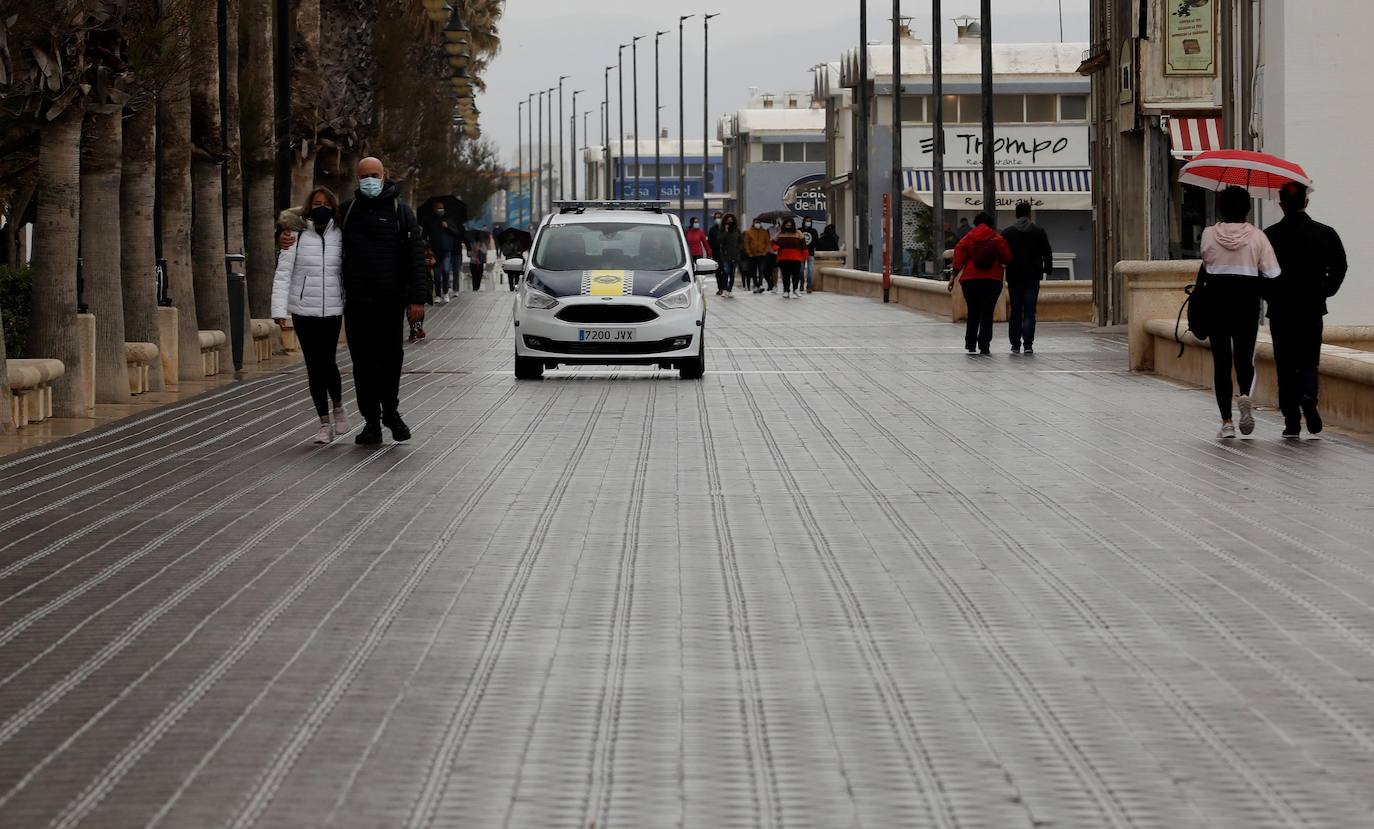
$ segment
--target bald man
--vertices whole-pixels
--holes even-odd
[[[358,406],[365,423],[355,440],[359,445],[381,444],[383,424],[397,442],[409,440],[412,434],[399,413],[399,385],[403,365],[405,320],[419,321],[429,297],[429,281],[425,265],[422,231],[411,208],[401,201],[396,185],[388,181],[383,163],[375,157],[364,158],[357,167],[359,186],[353,199],[341,205],[343,243],[342,279],[345,296],[344,323],[353,364]]]

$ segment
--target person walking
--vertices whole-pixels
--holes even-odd
[[[784,221],[781,231],[772,243],[776,253],[778,265],[782,275],[782,298],[801,298],[802,278],[804,264],[809,255],[806,236],[799,232],[794,219],[789,218]]]
[[[689,221],[689,226],[685,234],[690,253],[693,259],[709,258],[711,254],[711,247],[707,238],[707,234],[700,228],[700,218],[692,217]]]
[[[271,299],[271,315],[279,325],[285,327],[286,319],[290,316],[306,365],[309,392],[319,419],[319,428],[313,443],[327,444],[350,429],[342,400],[342,383],[336,357],[344,310],[342,279],[342,234],[335,222],[338,205],[336,195],[323,187],[312,190],[302,207],[285,210],[278,219],[280,227],[300,236],[296,244],[279,254]]]
[[[803,273],[804,289],[806,293],[812,293],[814,282],[814,260],[820,233],[814,226],[811,217],[803,217],[802,227],[798,230],[807,238],[808,254],[803,266]]]
[[[841,244],[835,224],[828,224],[823,231],[816,243],[815,249],[818,251],[837,252],[841,249]]]
[[[722,228],[723,220],[723,215],[719,210],[713,213],[711,224],[707,231],[707,239],[710,249],[718,253],[719,249],[719,234]]]
[[[1285,218],[1266,229],[1265,233],[1273,248],[1281,273],[1269,284],[1265,295],[1275,358],[1280,409],[1285,419],[1284,438],[1299,438],[1304,418],[1309,432],[1314,435],[1322,433],[1323,422],[1318,409],[1319,389],[1319,369],[1326,302],[1339,291],[1348,270],[1348,259],[1340,237],[1333,228],[1315,221],[1308,213],[1308,187],[1298,183],[1289,183],[1280,189],[1279,202]]]
[[[714,249],[718,258],[717,282],[718,286],[717,295],[733,299],[733,287],[743,245],[743,235],[738,228],[738,220],[732,212],[724,216]]]
[[[474,292],[480,291],[483,276],[485,272],[488,249],[486,235],[481,231],[475,231],[467,247],[470,276]]]
[[[1016,222],[1002,233],[1012,253],[1012,261],[1005,271],[1009,303],[1009,334],[1012,353],[1032,354],[1036,327],[1036,313],[1041,280],[1053,272],[1053,252],[1047,233],[1032,221],[1032,206],[1024,201],[1017,204],[1015,211]]]
[[[771,240],[768,231],[760,220],[755,219],[750,228],[743,233],[743,252],[746,259],[746,289],[752,288],[754,293],[763,293],[764,276],[767,265],[768,255],[771,250]]]
[[[449,301],[457,287],[453,263],[457,251],[461,244],[461,238],[458,227],[447,218],[445,205],[439,201],[424,222],[424,241],[433,252],[435,257],[434,276],[434,303],[442,305]]]
[[[953,266],[958,283],[962,288],[967,306],[965,348],[970,353],[990,354],[995,309],[1001,295],[1005,276],[1004,269],[1012,260],[1011,251],[1004,237],[995,230],[993,217],[981,211],[975,218],[972,229],[960,240],[955,249]],[[950,287],[951,292],[955,284],[952,280]]]
[[[956,244],[964,238],[972,229],[967,218],[964,217],[959,219],[958,225],[954,232]]]
[[[776,218],[768,228],[770,244],[766,267],[768,291],[772,292],[780,280],[780,274],[778,264],[777,250],[775,242],[781,231],[781,222]]]
[[[1232,365],[1234,367],[1240,413],[1239,426],[1241,435],[1250,435],[1254,429],[1252,394],[1255,380],[1254,353],[1260,319],[1261,301],[1270,280],[1280,276],[1281,271],[1273,248],[1267,236],[1248,221],[1252,198],[1243,187],[1230,186],[1217,195],[1217,208],[1222,221],[1202,231],[1201,254],[1205,269],[1204,281],[1211,316],[1208,333],[1214,366],[1214,385],[1221,421],[1217,438],[1236,438],[1236,425],[1233,421]]]

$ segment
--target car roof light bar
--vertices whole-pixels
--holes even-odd
[[[671,204],[666,200],[602,200],[580,201],[561,201],[555,200],[554,205],[561,214],[572,213],[582,213],[589,209],[596,210],[604,210],[645,211],[661,213]]]

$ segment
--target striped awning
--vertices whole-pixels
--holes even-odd
[[[1025,170],[1016,169],[996,171],[997,210],[1011,210],[1021,201],[1029,202],[1035,209],[1060,210],[1092,210],[1092,178],[1090,169],[1074,169]],[[982,194],[983,176],[980,170],[948,170],[944,176],[944,208],[956,210],[983,210]],[[932,202],[933,176],[932,170],[908,169],[904,171],[904,196],[928,204]]]
[[[1186,160],[1205,152],[1224,148],[1222,138],[1222,123],[1220,118],[1212,117],[1203,118],[1171,117],[1168,121],[1171,155],[1176,158]]]

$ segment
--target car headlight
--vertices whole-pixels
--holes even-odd
[[[542,292],[532,289],[528,289],[525,304],[527,308],[544,310],[552,308],[558,304],[558,300]]]
[[[660,307],[667,310],[684,309],[690,307],[691,303],[691,299],[690,292],[693,288],[689,287],[673,293],[658,300],[656,304]]]

